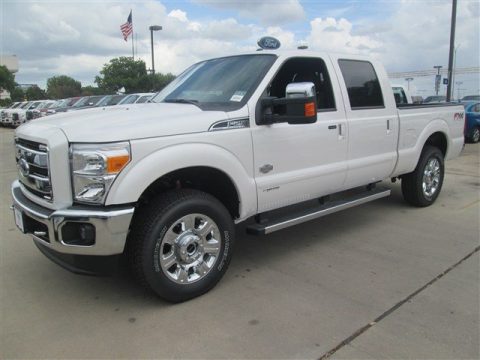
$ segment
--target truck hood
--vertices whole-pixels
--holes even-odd
[[[35,120],[23,125],[17,129],[17,134],[41,136],[42,130],[53,127],[58,128],[64,132],[70,142],[106,142],[139,139],[143,138],[203,132],[207,131],[213,123],[227,118],[227,113],[220,111],[204,111],[194,105],[188,104],[154,103],[136,104],[115,106],[62,113]]]

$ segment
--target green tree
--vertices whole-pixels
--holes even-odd
[[[157,92],[161,90],[166,86],[173,80],[174,80],[176,76],[170,73],[165,74],[161,73],[157,73],[155,74],[150,76],[150,88],[145,91],[150,91]]]
[[[81,82],[77,81],[69,76],[62,75],[52,77],[47,80],[47,94],[49,98],[54,99],[62,99],[81,95]]]
[[[126,93],[141,92],[148,91],[150,84],[150,82],[147,74],[145,62],[142,60],[134,60],[129,57],[121,57],[117,58],[111,59],[109,63],[105,64],[100,72],[100,75],[95,77],[95,83],[106,93],[115,93],[124,86]]]
[[[14,89],[15,89],[16,85],[13,73],[12,73],[8,70],[6,66],[0,65],[0,89],[6,90],[11,93]]]
[[[4,99],[0,99],[0,107],[2,108],[10,106],[12,104],[12,100],[10,98],[6,98]]]
[[[81,95],[83,96],[102,95],[106,95],[103,90],[97,87],[91,86],[86,86],[81,88]]]
[[[46,93],[46,92],[38,87],[39,86],[34,85],[34,86],[28,88],[25,93],[26,97],[29,101],[32,100],[42,100],[47,98]]]
[[[22,88],[18,87],[15,87],[10,94],[10,96],[13,102],[24,101],[25,101],[25,93]]]

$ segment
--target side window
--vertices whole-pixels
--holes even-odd
[[[286,96],[286,88],[288,84],[298,82],[312,82],[315,86],[317,101],[317,109],[321,111],[335,110],[335,100],[329,75],[325,64],[323,60],[318,58],[293,58],[286,61],[276,75],[270,84],[267,89],[267,96],[272,96],[282,98]]]
[[[368,107],[384,107],[384,102],[379,81],[372,64],[368,61],[348,60],[339,60],[339,65],[346,84],[350,103],[352,110],[360,109]]]
[[[405,93],[403,89],[399,87],[392,87],[395,99],[397,105],[406,104],[408,103]]]

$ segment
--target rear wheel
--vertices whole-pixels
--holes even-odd
[[[470,142],[473,143],[478,143],[480,140],[480,129],[479,127],[475,127],[472,131],[471,136],[469,138]]]
[[[443,184],[444,174],[444,161],[442,152],[438,148],[428,145],[424,147],[416,169],[411,173],[403,176],[401,186],[404,199],[410,204],[419,207],[424,207],[429,206],[434,203],[440,192]]]
[[[179,190],[163,194],[152,200],[150,204],[139,210],[135,217],[131,233],[129,235],[129,252],[132,268],[136,276],[145,287],[152,290],[167,301],[176,302],[184,301],[203,294],[213,288],[226,271],[232,255],[234,236],[234,229],[233,222],[227,209],[215,198],[208,194],[194,190]]]

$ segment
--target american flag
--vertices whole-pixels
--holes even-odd
[[[123,35],[125,41],[127,41],[129,35],[132,34],[133,30],[132,17],[132,11],[130,11],[130,13],[128,17],[127,22],[121,25],[120,28]]]

